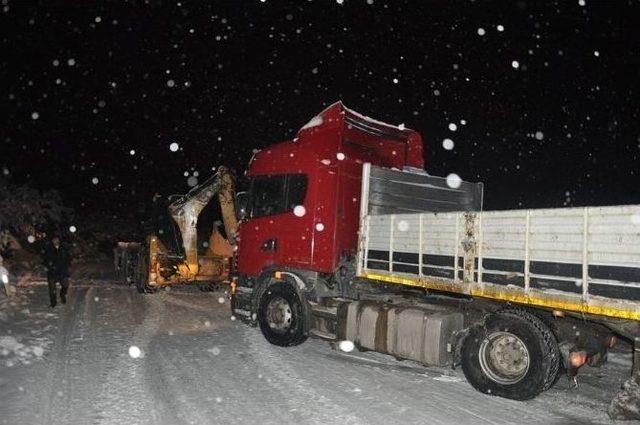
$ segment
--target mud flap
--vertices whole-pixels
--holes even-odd
[[[631,378],[624,382],[620,391],[611,402],[608,409],[608,413],[611,418],[615,420],[640,420],[640,338],[636,337],[634,342],[633,365],[633,370]]]

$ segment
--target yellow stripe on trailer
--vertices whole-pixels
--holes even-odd
[[[385,274],[362,272],[358,277],[383,282],[460,294],[465,294],[477,297],[537,307],[568,311],[585,314],[640,321],[640,311],[636,308],[624,308],[624,305],[616,306],[609,302],[604,301],[600,302],[593,298],[588,302],[567,299],[557,298],[549,294],[539,295],[534,293],[530,295],[523,294],[521,289],[512,290],[489,283],[484,283],[471,288],[470,294],[466,293],[460,282],[451,282],[429,278],[408,277],[395,274]]]

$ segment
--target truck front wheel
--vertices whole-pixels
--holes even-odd
[[[304,317],[302,301],[294,289],[289,285],[283,282],[276,282],[268,287],[261,297],[258,310],[258,319],[261,330],[266,339],[272,344],[280,346],[293,346],[298,345],[305,341],[307,337],[304,333]]]
[[[474,388],[484,393],[517,400],[531,399],[550,387],[555,381],[559,371],[561,358],[556,339],[551,331],[538,317],[523,311],[504,311],[488,317],[483,326],[474,327],[464,341],[462,348],[462,369],[467,379]]]

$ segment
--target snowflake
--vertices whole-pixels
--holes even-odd
[[[453,189],[455,189],[459,188],[462,182],[461,178],[456,174],[454,173],[450,173],[446,178],[446,182],[449,187]]]
[[[442,143],[443,148],[446,150],[451,150],[454,148],[454,144],[453,140],[449,138],[445,138]]]

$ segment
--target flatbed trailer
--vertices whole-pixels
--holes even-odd
[[[455,189],[446,186],[444,179],[420,173],[391,170],[363,164],[361,219],[353,292],[347,297],[358,300],[337,302],[335,340],[353,340],[356,346],[422,362],[427,365],[461,364],[472,385],[484,392],[516,399],[528,399],[550,387],[558,378],[561,369],[573,377],[584,363],[600,367],[617,334],[637,343],[634,362],[638,368],[638,338],[640,331],[640,205],[621,206],[498,211],[481,211],[483,185],[463,182]],[[491,338],[492,332],[487,323],[506,318],[506,323],[492,334],[506,334],[510,327],[520,326],[522,321],[544,329],[537,337],[555,339],[553,344],[546,344],[545,362],[550,372],[537,383],[521,378],[527,388],[517,387],[517,371],[505,369],[494,373],[494,381],[474,378],[474,374],[491,374],[490,360],[479,361],[482,343],[473,345],[473,353],[465,353],[465,341]],[[519,355],[530,351],[521,333],[507,356]],[[322,329],[320,336],[331,335],[325,322],[316,319]],[[379,296],[371,296],[366,287],[377,286]],[[514,378],[505,378],[513,371]]]
[[[396,207],[398,214],[379,214],[376,200],[369,202],[371,198],[392,197],[393,193],[370,189],[372,180],[393,181],[396,192],[402,186],[416,186],[420,176],[378,168],[366,163],[363,169],[363,201],[361,205],[361,225],[357,277],[383,282],[467,295],[533,307],[538,307],[607,318],[632,320],[640,326],[640,216],[640,205],[520,210],[406,213],[411,207]]]

